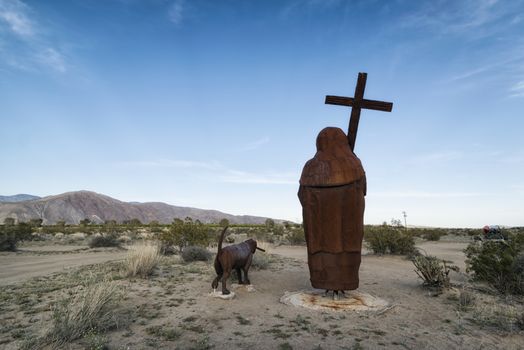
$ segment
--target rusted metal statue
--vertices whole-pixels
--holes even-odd
[[[334,292],[334,298],[340,291],[357,289],[359,285],[358,272],[361,260],[361,250],[363,234],[363,220],[366,190],[366,177],[360,159],[353,153],[361,110],[363,108],[391,112],[393,103],[363,99],[367,75],[366,73],[359,73],[354,98],[331,96],[326,96],[325,104],[352,106],[350,122],[347,137],[340,128],[328,127],[320,132],[316,141],[317,151],[314,157],[305,164],[301,177],[298,195],[303,208],[303,220],[308,252],[308,261],[312,287]]]

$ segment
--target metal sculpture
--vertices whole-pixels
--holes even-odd
[[[298,194],[303,210],[303,222],[306,238],[308,254],[308,262],[312,286],[319,289],[332,290],[335,296],[340,291],[357,289],[359,285],[358,271],[361,261],[361,250],[363,234],[363,218],[365,205],[366,185],[366,176],[360,160],[353,152],[362,108],[391,112],[393,103],[363,99],[367,73],[359,73],[354,97],[326,96],[325,103],[352,107],[347,137],[340,128],[328,127],[320,132],[316,141],[317,151],[314,157],[305,164],[300,180],[300,186]]]

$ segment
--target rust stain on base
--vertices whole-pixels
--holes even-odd
[[[352,291],[344,296],[341,296],[339,300],[335,300],[330,296],[324,296],[323,292],[317,291],[300,291],[296,292],[286,292],[285,295],[279,300],[284,304],[306,308],[314,310],[331,311],[380,311],[385,309],[390,305],[387,301],[373,296],[369,294],[356,291]]]

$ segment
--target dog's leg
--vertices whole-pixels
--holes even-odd
[[[217,278],[216,276],[212,283],[212,287],[215,291],[218,287],[218,283],[221,278],[222,278],[222,274],[218,274],[220,275],[217,275]]]
[[[238,282],[239,284],[243,284],[242,279],[242,275],[241,270],[240,268],[236,268],[236,272],[238,277]]]
[[[243,268],[245,280],[244,278],[244,284],[249,285],[251,284],[248,276],[248,272],[252,262],[253,255],[250,255],[246,263]]]
[[[227,288],[226,284],[228,279],[230,275],[230,270],[225,270],[222,277],[222,293],[223,295],[227,295],[231,293],[230,292]]]
[[[215,291],[218,287],[218,283],[221,278],[223,274],[223,270],[221,265],[217,257],[214,262],[214,267],[217,274],[217,277],[213,280],[212,285],[212,287]]]

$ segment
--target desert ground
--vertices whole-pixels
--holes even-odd
[[[283,304],[279,301],[285,291],[310,290],[306,246],[266,246],[269,252],[256,254],[265,256],[266,266],[250,270],[250,279],[256,291],[249,292],[242,287],[234,289],[236,297],[229,301],[209,297],[214,273],[212,261],[185,263],[177,255],[164,256],[150,278],[126,277],[121,272],[127,250],[119,248],[90,249],[81,242],[70,245],[22,245],[17,253],[0,253],[0,346],[4,349],[58,348],[71,349],[360,349],[524,349],[524,332],[504,324],[504,312],[522,312],[522,304],[511,299],[479,291],[467,279],[463,251],[468,242],[444,238],[437,242],[420,242],[416,245],[428,253],[450,261],[460,267],[460,273],[452,272],[451,278],[454,288],[439,294],[423,288],[411,261],[401,256],[376,256],[364,250],[360,272],[360,291],[385,299],[392,306],[382,312],[315,311]],[[103,281],[114,279],[120,288],[120,298],[113,314],[117,326],[106,332],[92,332],[79,339],[58,346],[41,341],[51,328],[53,311],[57,302],[75,294],[84,280]],[[460,307],[458,295],[466,288],[476,295],[473,305],[467,308]]]

